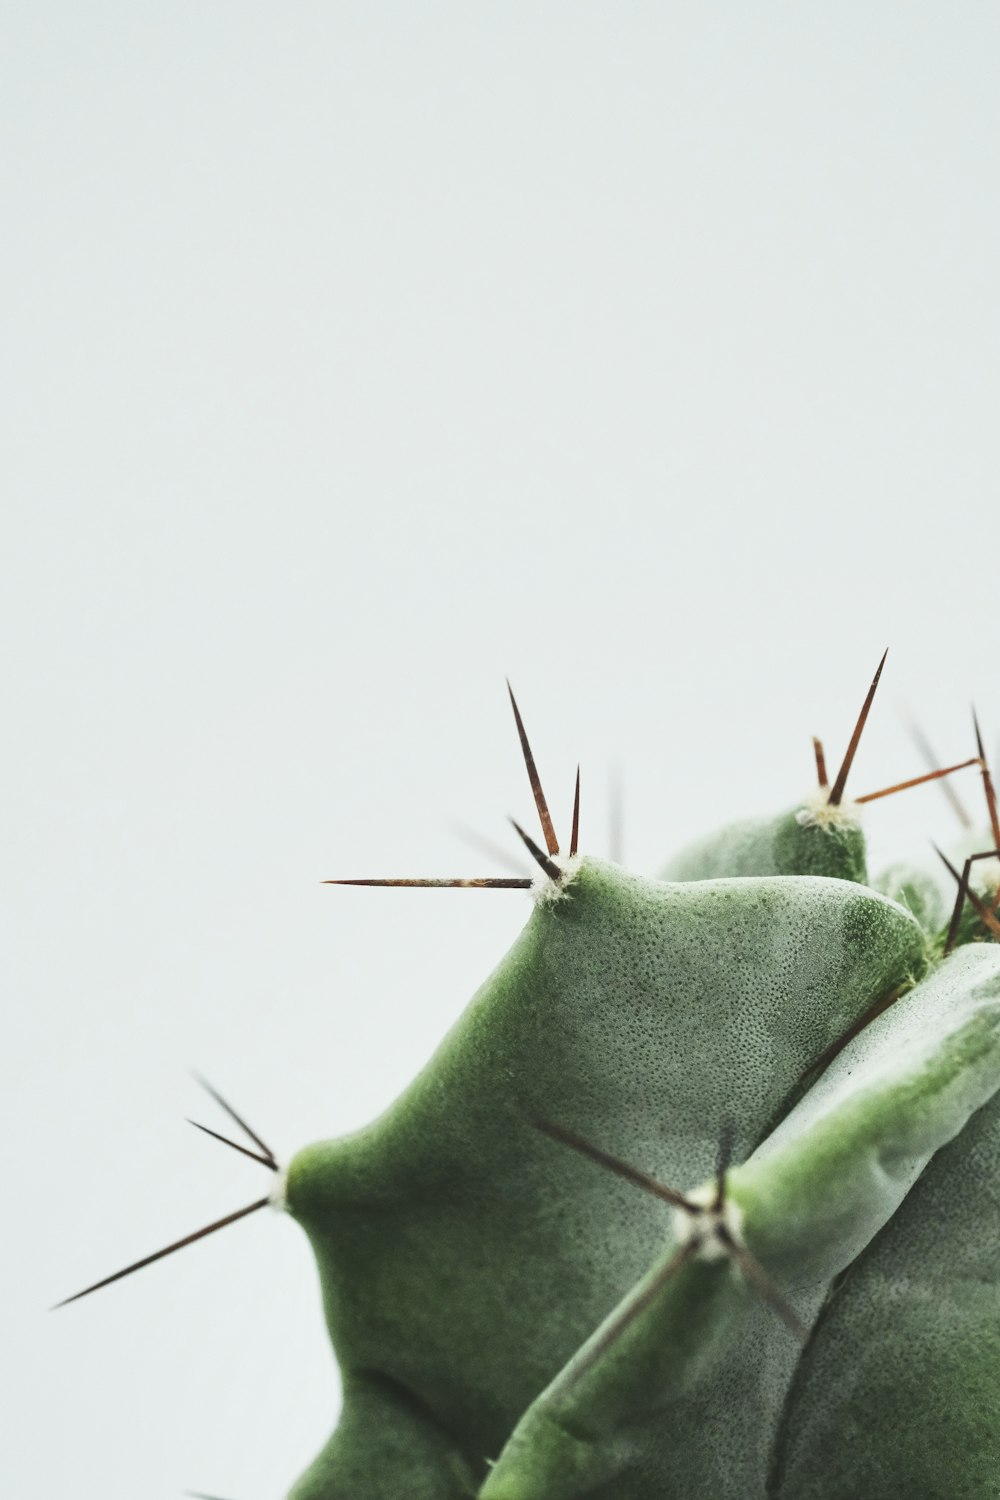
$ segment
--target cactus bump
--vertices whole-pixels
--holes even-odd
[[[739,823],[672,855],[655,879],[581,851],[579,772],[569,841],[558,838],[517,703],[510,698],[542,840],[514,825],[538,872],[534,878],[342,878],[328,883],[528,891],[533,905],[525,927],[418,1076],[378,1120],[348,1137],[304,1146],[285,1164],[211,1085],[205,1085],[240,1137],[200,1124],[219,1141],[254,1158],[270,1177],[260,1198],[65,1300],[74,1301],[270,1204],[300,1224],[315,1257],[324,1315],[343,1380],[343,1408],[329,1441],[289,1491],[288,1500],[886,1500],[985,1500],[1000,1493],[1000,823],[978,721],[975,754],[851,800],[847,784],[886,658],[882,659],[832,782],[821,742],[815,740],[816,788],[772,818]],[[870,879],[861,820],[864,805],[932,779],[948,790],[961,825],[934,872],[902,862]],[[948,778],[965,769],[981,783],[985,814],[969,816]]]

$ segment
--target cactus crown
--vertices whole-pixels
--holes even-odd
[[[787,1500],[994,1495],[1000,1466],[1000,952],[1000,819],[978,722],[974,757],[929,771],[848,801],[847,782],[886,658],[882,658],[834,778],[815,739],[817,791],[776,816],[733,825],[674,855],[657,880],[580,853],[580,770],[565,852],[557,835],[517,703],[509,694],[542,837],[513,825],[538,871],[535,877],[337,879],[328,883],[533,890],[536,904],[524,930],[417,1078],[380,1119],[348,1138],[305,1146],[283,1168],[269,1146],[209,1084],[204,1086],[243,1139],[191,1122],[272,1173],[271,1192],[75,1295],[83,1296],[271,1204],[299,1221],[315,1253],[329,1333],[343,1373],[344,1409],[331,1439],[290,1493],[294,1500],[584,1500],[658,1500],[674,1492],[714,1500]],[[870,881],[860,817],[863,804],[938,779],[965,824],[956,850],[941,856],[955,887],[903,864]],[[974,766],[982,777],[986,814],[979,834],[947,778]]]

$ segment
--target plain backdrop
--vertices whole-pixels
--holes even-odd
[[[3,208],[3,786],[4,1490],[22,1500],[170,1500],[190,1487],[237,1500],[278,1500],[330,1431],[339,1399],[308,1246],[292,1222],[263,1214],[58,1314],[50,1303],[267,1190],[266,1172],[190,1130],[185,1115],[227,1129],[189,1074],[200,1067],[282,1154],[370,1120],[413,1076],[527,918],[523,893],[335,891],[325,876],[505,873],[464,829],[517,853],[506,815],[532,815],[503,681],[511,674],[564,833],[577,760],[583,763],[583,848],[607,852],[612,782],[621,776],[627,862],[651,873],[685,840],[730,818],[789,806],[812,783],[811,734],[838,759],[883,646],[891,655],[852,782],[857,793],[923,769],[897,713],[908,704],[948,761],[973,753],[968,702],[976,694],[989,738],[997,736],[1000,11],[991,3],[442,3],[13,1],[2,16]],[[868,810],[875,861],[949,835],[948,808],[933,786]]]

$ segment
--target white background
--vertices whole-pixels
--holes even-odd
[[[609,773],[623,767],[628,862],[651,872],[684,840],[727,819],[792,803],[812,781],[810,734],[822,733],[836,761],[883,645],[893,648],[853,782],[857,793],[922,769],[895,711],[911,703],[948,760],[972,753],[967,702],[976,693],[991,740],[1000,724],[996,677],[1000,14],[991,3],[256,3],[15,3],[3,21],[4,704],[4,1103],[7,1188],[3,1243],[4,1489],[21,1500],[168,1500],[190,1486],[238,1500],[277,1500],[328,1433],[338,1401],[307,1244],[290,1221],[262,1215],[59,1314],[56,1299],[267,1190],[267,1174],[190,1130],[185,1114],[226,1128],[187,1071],[200,1066],[282,1152],[365,1123],[408,1081],[526,919],[522,893],[343,891],[319,885],[327,875],[498,873],[455,832],[460,822],[515,849],[504,816],[531,814],[502,679],[512,675],[564,831],[577,757],[584,764],[584,848],[606,850]],[[949,829],[945,802],[929,787],[869,812],[876,847],[920,850]]]

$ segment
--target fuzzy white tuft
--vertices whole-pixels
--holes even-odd
[[[994,858],[978,861],[971,866],[970,880],[979,895],[994,896],[1000,886],[1000,859]]]
[[[726,1247],[716,1232],[723,1226],[734,1242],[743,1247],[742,1229],[743,1211],[731,1200],[727,1200],[720,1212],[712,1207],[716,1192],[716,1183],[710,1182],[684,1195],[692,1202],[700,1206],[701,1212],[692,1213],[685,1209],[677,1208],[674,1215],[674,1232],[679,1246],[695,1242],[697,1257],[704,1260],[717,1260],[729,1254]]]
[[[860,806],[849,799],[838,804],[832,804],[828,801],[829,791],[824,788],[816,788],[807,797],[803,806],[796,814],[796,820],[801,826],[808,827],[814,826],[824,828],[845,827],[849,828],[860,827]]]
[[[563,861],[556,860],[563,872],[562,877],[558,882],[552,879],[539,869],[533,881],[531,892],[532,900],[539,906],[553,904],[567,898],[570,886],[582,863],[582,856],[576,855]]]
[[[270,1206],[277,1212],[287,1212],[287,1191],[288,1169],[287,1165],[279,1165],[279,1169],[275,1175],[274,1184],[270,1196]]]

